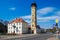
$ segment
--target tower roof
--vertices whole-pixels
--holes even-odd
[[[37,7],[37,6],[35,2],[30,5],[33,6]]]

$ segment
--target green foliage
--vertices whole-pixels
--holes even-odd
[[[55,33],[56,32],[56,28],[55,27],[52,29],[47,29],[48,32],[52,32]]]
[[[7,26],[2,23],[0,23],[0,33],[6,33],[7,31]]]
[[[60,32],[60,27],[59,30]]]
[[[54,27],[52,32],[56,32],[56,27]]]

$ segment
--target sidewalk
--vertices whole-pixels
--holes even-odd
[[[56,34],[55,33],[55,37],[51,37],[46,40],[60,40],[60,38],[59,39],[58,35],[60,36],[60,34]]]
[[[48,39],[46,40],[59,40],[59,38],[53,37]]]
[[[15,36],[11,35],[13,36],[9,35],[4,35],[2,36],[1,34],[0,39],[8,39],[15,38],[24,37],[28,37],[33,36],[38,34],[24,34],[22,35],[13,35]]]

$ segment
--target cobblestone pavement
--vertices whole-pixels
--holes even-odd
[[[52,33],[45,33],[43,34],[35,34],[37,35],[31,34],[26,34],[22,36],[5,36],[7,37],[3,36],[2,35],[3,38],[0,38],[2,40],[46,40],[51,37],[54,36]],[[1,37],[1,36],[0,35],[0,37]],[[6,38],[4,38],[4,37],[5,37]]]
[[[3,35],[3,37],[1,34],[0,39],[1,40],[46,40],[51,37],[54,36],[52,33],[48,33],[50,34],[46,33],[44,34],[35,34],[37,35],[31,34],[27,34],[19,36],[10,36],[6,35],[8,36]]]
[[[55,34],[55,36],[47,39],[48,40],[60,40],[60,34]]]

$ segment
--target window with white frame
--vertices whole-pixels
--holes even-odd
[[[16,24],[19,25],[19,23]]]
[[[10,27],[7,28],[10,29]]]
[[[12,30],[12,27],[11,28]]]

